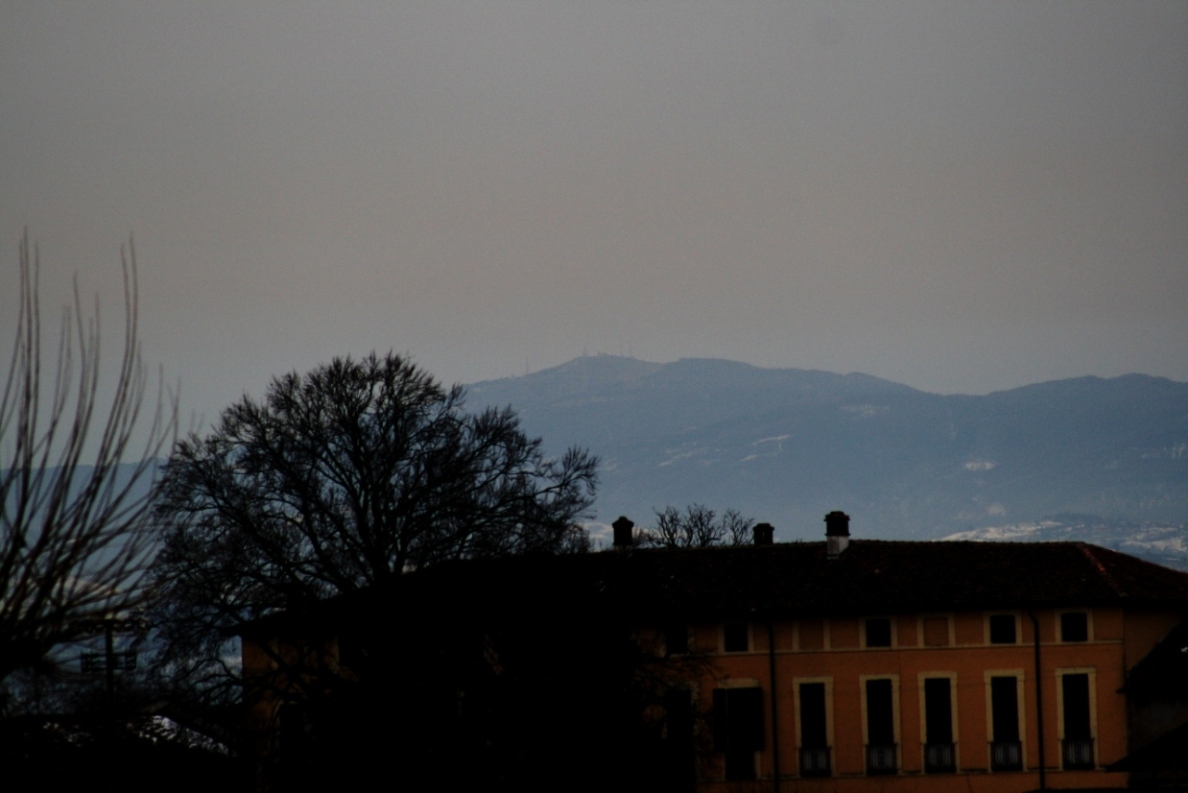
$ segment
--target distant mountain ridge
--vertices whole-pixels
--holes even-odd
[[[947,541],[1020,542],[1083,541],[1103,546],[1173,568],[1188,570],[1188,523],[1153,525],[1128,523],[1121,521],[1104,521],[1094,516],[1056,515],[1042,521],[984,528],[960,532],[941,538]]]
[[[863,536],[929,538],[998,525],[1040,521],[1060,512],[1096,516],[1102,521],[1179,524],[1188,520],[1188,384],[1139,374],[1112,378],[1085,377],[1041,383],[980,396],[936,395],[867,375],[792,369],[769,369],[718,359],[685,359],[666,365],[601,354],[582,358],[529,375],[477,383],[469,387],[469,407],[512,404],[529,434],[542,436],[550,452],[575,444],[587,447],[604,460],[597,509],[601,523],[623,514],[647,523],[654,508],[698,502],[718,509],[732,506],[757,519],[771,521],[782,539],[819,537],[825,512],[842,508],[854,518],[854,532]]]

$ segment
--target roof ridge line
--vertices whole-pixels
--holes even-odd
[[[1082,542],[1077,542],[1077,544],[1084,555],[1094,566],[1102,576],[1113,591],[1121,598],[1127,597],[1127,593],[1117,582],[1104,565],[1093,552],[1090,544]]]

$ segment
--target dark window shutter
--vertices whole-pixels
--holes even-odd
[[[724,646],[723,648],[725,652],[745,652],[749,650],[749,628],[747,623],[729,623],[724,626],[723,632]]]
[[[673,689],[666,692],[663,699],[666,716],[665,772],[672,785],[672,790],[691,790],[696,774],[695,758],[694,723],[695,715],[690,691],[686,689]]]
[[[1017,679],[1013,677],[992,677],[991,682],[992,724],[993,731],[992,740],[996,742],[1011,742],[1019,740],[1019,731],[1017,689]]]
[[[748,751],[763,750],[765,742],[762,689],[757,688],[714,689],[714,751]]]
[[[1083,612],[1068,612],[1061,614],[1061,641],[1066,642],[1083,642],[1088,641],[1088,615]]]
[[[727,695],[729,690],[725,689],[714,689],[713,694],[713,727],[714,751],[724,751],[728,748],[729,740],[728,724],[729,720],[729,700]]]
[[[1063,711],[1065,740],[1088,740],[1092,738],[1090,726],[1089,676],[1085,674],[1065,674],[1062,678]]]
[[[926,742],[930,744],[947,744],[952,743],[951,681],[947,678],[928,678],[924,680],[925,690]]]
[[[669,625],[664,630],[665,650],[668,655],[676,655],[685,654],[689,651],[688,642],[688,629],[684,624],[678,625]]]
[[[1017,644],[1016,631],[1016,620],[1014,614],[998,614],[990,616],[990,643],[995,644]]]
[[[827,737],[825,683],[800,683],[801,747],[819,749],[828,747]]]
[[[891,620],[888,618],[874,618],[866,620],[865,624],[866,642],[866,647],[892,647],[892,631]]]
[[[872,745],[890,745],[895,743],[893,715],[892,681],[887,679],[866,680],[868,743]]]
[[[732,733],[730,740],[732,748],[755,750],[763,750],[765,741],[763,711],[762,689],[758,688],[731,689],[731,711]]]

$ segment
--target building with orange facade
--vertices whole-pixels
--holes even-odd
[[[744,548],[658,552],[655,573],[662,581],[683,580],[682,591],[663,605],[668,624],[659,628],[672,652],[702,653],[713,658],[712,671],[687,685],[690,710],[713,714],[714,749],[697,756],[695,773],[699,790],[728,789],[730,781],[757,780],[766,788],[804,791],[915,790],[1027,791],[1037,789],[1126,787],[1128,773],[1110,770],[1134,749],[1125,688],[1129,673],[1183,618],[1188,595],[1188,575],[1084,543],[928,543],[849,540],[847,516],[831,513],[826,543],[761,544]]]
[[[1152,668],[1161,653],[1180,663],[1175,630],[1188,611],[1188,575],[1085,543],[995,543],[850,540],[847,516],[837,511],[828,515],[826,542],[772,543],[770,526],[758,525],[754,545],[695,549],[634,548],[629,520],[616,522],[616,548],[603,553],[469,565],[464,575],[438,574],[434,601],[477,635],[491,636],[487,626],[514,610],[523,619],[528,606],[500,604],[498,581],[533,582],[536,570],[550,569],[549,597],[599,608],[604,598],[647,655],[665,659],[676,672],[665,678],[662,700],[648,715],[663,736],[668,788],[704,791],[1014,791],[1125,788],[1137,769],[1126,762],[1188,724],[1188,708],[1147,706],[1159,699],[1160,677],[1145,675],[1143,706],[1126,690],[1135,667]],[[251,639],[245,642],[245,667],[264,662]],[[501,658],[487,646],[485,660],[498,674]],[[376,630],[375,609],[369,607],[365,630]],[[333,661],[350,674],[345,648]]]

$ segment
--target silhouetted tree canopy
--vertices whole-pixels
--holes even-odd
[[[224,411],[216,427],[204,437],[193,434],[178,445],[164,469],[157,514],[163,526],[163,546],[156,563],[154,578],[159,597],[154,617],[164,643],[163,669],[194,684],[234,680],[236,670],[226,642],[239,624],[282,609],[299,609],[326,597],[391,582],[403,574],[447,560],[582,549],[588,540],[577,522],[593,501],[598,459],[582,450],[570,449],[559,459],[546,458],[539,439],[527,438],[510,408],[466,412],[462,387],[445,388],[405,357],[373,354],[361,360],[339,358],[304,375],[292,373],[273,380],[262,402],[247,396]]]

